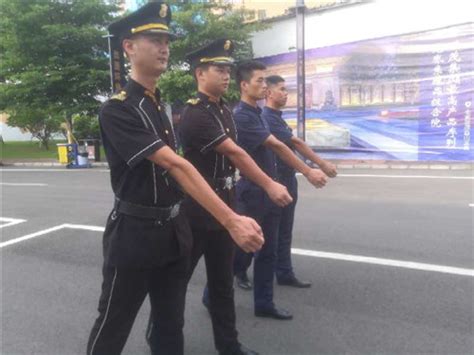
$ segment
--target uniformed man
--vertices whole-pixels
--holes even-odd
[[[234,115],[238,134],[238,144],[246,150],[267,175],[277,179],[275,154],[287,164],[303,174],[310,183],[319,188],[324,186],[327,180],[325,174],[319,170],[310,168],[295,155],[286,145],[271,134],[268,124],[261,116],[262,110],[257,106],[257,101],[264,99],[266,90],[265,75],[265,66],[261,63],[254,61],[241,64],[237,69],[237,83],[241,92],[241,100],[234,111]],[[242,178],[238,181],[236,190],[238,211],[256,219],[262,227],[265,238],[265,243],[261,250],[255,254],[254,267],[254,305],[255,315],[259,317],[267,317],[282,320],[290,320],[293,316],[287,311],[276,307],[273,301],[273,282],[276,258],[277,239],[281,213],[281,208],[274,204],[264,193],[262,189],[251,181],[244,173]],[[252,254],[238,249],[235,256],[234,269],[236,276],[240,281],[247,277],[246,272],[252,260]]]
[[[124,89],[105,103],[100,110],[99,118],[103,142],[111,172],[111,182],[115,197],[115,205],[107,221],[103,241],[103,253],[104,257],[102,293],[99,302],[99,315],[92,329],[87,348],[88,354],[120,354],[125,344],[137,313],[147,293],[153,306],[153,316],[161,322],[153,329],[151,339],[152,353],[157,354],[183,354],[183,313],[189,262],[191,237],[187,220],[180,210],[181,196],[178,184],[216,218],[228,231],[237,244],[250,251],[259,249],[264,240],[260,228],[252,219],[238,215],[222,202],[193,166],[175,153],[175,137],[169,120],[164,113],[159,91],[155,89],[158,78],[166,70],[169,54],[169,41],[172,35],[169,31],[171,13],[167,4],[154,2],[109,26],[110,34],[119,38],[131,65],[130,79]]]
[[[266,84],[267,86],[265,106],[262,113],[262,118],[268,122],[271,133],[278,139],[286,144],[290,149],[299,153],[305,158],[318,165],[321,170],[329,177],[334,178],[337,174],[336,167],[331,163],[323,159],[312,150],[304,141],[293,135],[292,130],[282,117],[282,109],[286,104],[288,96],[288,92],[285,85],[285,80],[280,76],[274,75],[266,77]],[[286,186],[293,198],[293,202],[282,209],[278,237],[277,258],[275,274],[278,284],[299,288],[310,288],[312,283],[299,280],[295,275],[293,268],[291,256],[292,233],[294,221],[294,216],[298,193],[297,181],[294,169],[279,158],[277,158],[277,171],[278,181]]]
[[[231,207],[233,203],[236,167],[265,191],[275,203],[281,206],[290,203],[291,199],[285,187],[274,181],[261,170],[244,150],[237,145],[236,129],[231,112],[222,96],[228,89],[231,78],[231,70],[234,64],[232,54],[235,44],[229,39],[219,39],[187,55],[188,61],[198,86],[197,96],[189,100],[184,109],[179,131],[184,155],[198,170],[214,190]],[[204,256],[208,281],[208,292],[205,290],[204,303],[209,307],[213,328],[215,345],[220,354],[257,354],[239,343],[236,329],[233,282],[233,268],[234,244],[227,231],[205,210],[192,197],[186,197],[183,203],[192,229],[193,243],[191,274],[203,254]]]

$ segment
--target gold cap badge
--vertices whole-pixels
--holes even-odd
[[[162,4],[161,7],[159,14],[162,18],[166,17],[168,11],[168,7],[167,4]]]
[[[231,41],[230,40],[226,40],[225,44],[224,45],[224,50],[226,50],[226,51],[230,49],[231,43]]]

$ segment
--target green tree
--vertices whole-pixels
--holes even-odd
[[[252,23],[244,24],[244,18],[247,13],[243,10],[233,10],[231,6],[216,1],[205,3],[193,3],[178,1],[174,1],[172,6],[173,12],[172,30],[181,37],[171,44],[170,68],[160,79],[159,84],[164,100],[170,103],[185,102],[196,92],[196,86],[189,68],[184,61],[185,54],[219,38],[229,38],[237,44],[233,55],[237,61],[253,59],[251,40],[251,34],[267,27],[261,23]],[[239,95],[234,83],[225,97],[231,101],[237,101]]]
[[[99,122],[97,118],[93,116],[81,115],[75,115],[73,118],[73,134],[76,139],[100,139],[100,133]]]
[[[105,26],[112,21],[112,15],[118,9],[111,0],[0,0],[0,31],[1,35],[0,52],[0,110],[9,113],[9,124],[28,130],[46,146],[52,134],[60,130],[61,123],[65,122],[71,127],[73,114],[94,115],[100,106],[99,97],[108,94],[110,86],[107,45]]]

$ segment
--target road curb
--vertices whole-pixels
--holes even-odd
[[[67,168],[65,164],[63,164],[56,162],[13,162],[11,163],[4,163],[0,166],[7,167],[11,166],[18,167],[62,167]],[[108,168],[108,163],[106,162],[95,162],[90,164],[92,168],[97,167],[101,167]]]
[[[430,163],[420,162],[405,162],[401,161],[395,162],[369,162],[365,161],[361,162],[343,162],[333,161],[337,168],[342,170],[353,169],[382,170],[391,170],[389,169],[398,170],[474,170],[474,163],[467,163],[437,162]],[[57,167],[62,167],[66,168],[66,166],[57,162],[38,162],[33,161],[29,162],[7,162],[0,165],[2,167]],[[91,164],[92,168],[108,168],[108,162],[93,162]]]

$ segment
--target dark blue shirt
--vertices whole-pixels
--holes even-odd
[[[263,144],[271,134],[269,124],[261,117],[262,109],[249,105],[241,101],[239,102],[234,111],[234,118],[237,129],[237,142],[251,157],[262,170],[270,177],[275,180],[277,179],[276,163],[275,154]],[[266,213],[280,212],[280,209],[268,197],[262,188],[252,182],[244,176],[237,182],[236,190],[237,206],[238,212],[248,215],[260,222]]]
[[[287,123],[282,117],[282,111],[273,109],[269,107],[265,106],[262,112],[262,118],[268,123],[270,130],[271,134],[275,136],[279,140],[285,143],[288,147],[294,151],[291,141],[293,137],[293,133],[292,130]],[[277,165],[277,169],[278,175],[283,177],[290,176],[295,174],[295,170],[277,157],[276,161]]]
[[[261,117],[262,111],[260,108],[251,106],[244,102],[240,101],[234,110],[234,118],[237,129],[237,139],[238,143],[252,158],[265,173],[272,178],[276,178],[276,163],[275,154],[263,144],[271,134],[269,124]],[[244,175],[243,179],[248,181]]]

